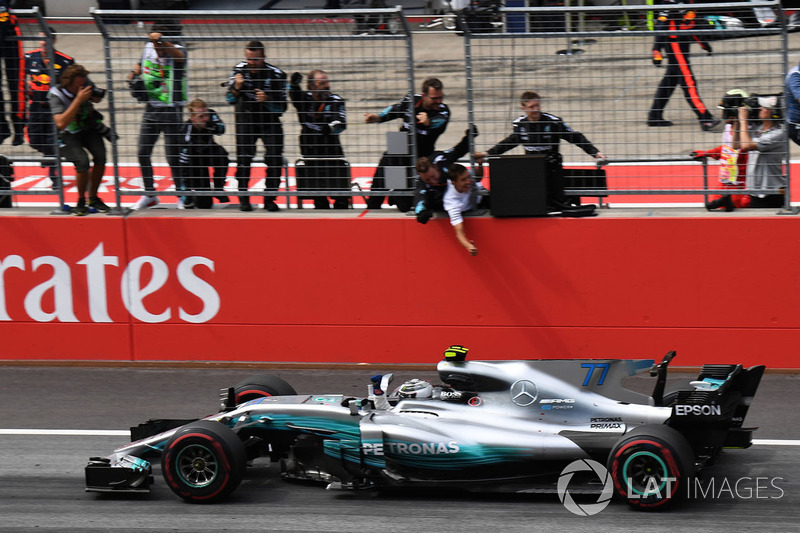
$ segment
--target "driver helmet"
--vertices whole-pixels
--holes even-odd
[[[420,379],[414,378],[403,383],[394,391],[394,395],[401,399],[414,398],[431,398],[433,395],[433,387],[430,382]]]

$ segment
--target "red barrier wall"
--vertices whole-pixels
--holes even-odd
[[[0,284],[0,360],[252,361],[434,363],[448,344],[461,343],[471,348],[470,358],[494,359],[553,357],[658,357],[677,349],[676,365],[728,362],[799,368],[800,360],[794,353],[800,344],[800,279],[795,272],[800,260],[798,217],[718,218],[468,219],[468,231],[481,253],[473,258],[456,243],[447,219],[435,219],[423,227],[412,218],[168,218],[91,216],[82,219],[52,217],[2,217]]]

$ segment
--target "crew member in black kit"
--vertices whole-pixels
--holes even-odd
[[[380,123],[399,118],[404,121],[399,131],[410,132],[412,128],[411,121],[413,117],[416,133],[415,138],[417,158],[430,156],[435,149],[436,140],[446,130],[450,117],[450,109],[444,102],[443,84],[438,78],[428,78],[423,82],[421,94],[408,95],[401,101],[386,108],[378,114],[368,112],[365,116],[365,123]],[[379,163],[373,178],[372,191],[384,189],[384,166],[411,166],[412,162],[409,158],[384,154]],[[395,203],[401,212],[409,211],[412,204],[412,197],[390,197],[390,205]],[[380,209],[385,197],[371,195],[367,200],[367,209]],[[413,115],[408,112],[413,103]]]
[[[513,132],[486,152],[475,152],[474,157],[478,164],[482,164],[485,157],[503,154],[519,145],[523,146],[526,155],[545,155],[547,201],[549,211],[574,210],[574,206],[570,206],[564,191],[563,159],[559,149],[561,139],[577,146],[589,155],[597,159],[605,159],[605,155],[598,150],[582,133],[573,129],[561,118],[549,113],[542,112],[539,94],[533,91],[526,91],[520,96],[521,108],[525,114],[513,120]]]
[[[426,224],[435,212],[444,210],[443,203],[444,195],[447,189],[447,179],[450,167],[470,151],[470,139],[478,136],[477,128],[473,125],[466,131],[464,136],[456,146],[444,151],[435,151],[427,157],[422,157],[418,159],[415,166],[418,176],[415,188],[414,207],[418,223]]]
[[[213,169],[214,190],[223,193],[229,164],[228,152],[220,145],[215,142],[214,137],[225,133],[225,125],[216,112],[208,108],[206,102],[198,98],[191,101],[188,106],[190,117],[181,125],[180,134],[181,142],[179,156],[179,173],[188,190],[199,191],[211,191],[211,186],[209,169]],[[212,207],[212,196],[198,196],[189,204],[201,209],[208,209]],[[220,195],[216,198],[223,204],[229,201],[228,196]]]
[[[13,128],[13,137],[12,144],[16,146],[23,144],[25,117],[24,58],[22,41],[18,40],[21,34],[17,22],[17,18],[9,12],[11,2],[4,0],[0,0],[0,54],[8,88],[8,100]],[[0,144],[11,136],[12,131],[9,127],[6,115],[6,102],[2,86],[2,70],[0,70]]]
[[[266,62],[264,45],[259,41],[249,41],[245,47],[245,60],[235,65],[229,79],[226,100],[235,106],[237,165],[236,175],[240,192],[248,191],[252,162],[256,154],[256,143],[260,138],[265,148],[264,162],[267,166],[265,185],[265,192],[277,191],[280,185],[283,163],[284,135],[280,116],[287,110],[286,75],[281,69]],[[279,207],[275,202],[275,196],[267,194],[264,197],[264,208],[269,211],[278,211]],[[248,196],[240,196],[240,207],[241,211],[252,211],[252,207]]]
[[[301,89],[302,74],[296,72],[292,75],[289,92],[292,103],[297,110],[298,118],[302,128],[299,143],[305,166],[306,178],[313,178],[312,188],[349,190],[349,176],[339,135],[347,128],[345,102],[339,95],[330,92],[330,83],[326,72],[316,69],[308,75],[307,92]],[[315,209],[327,209],[331,207],[327,196],[314,196]],[[333,200],[333,209],[348,209],[348,197],[336,196]]]

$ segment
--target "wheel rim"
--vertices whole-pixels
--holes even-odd
[[[624,478],[629,490],[638,495],[644,497],[649,497],[654,495],[663,494],[669,475],[669,471],[664,461],[657,455],[651,452],[645,451],[640,451],[634,453],[627,458],[623,466],[623,472]]]
[[[176,464],[177,472],[182,482],[194,488],[203,488],[213,483],[217,476],[219,470],[219,466],[216,456],[207,447],[200,445],[190,445],[180,451],[176,459]]]

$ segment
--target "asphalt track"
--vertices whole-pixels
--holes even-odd
[[[246,375],[264,370],[243,369],[27,367],[2,366],[0,376],[0,531],[304,531],[379,532],[594,531],[796,531],[800,515],[800,409],[800,374],[767,374],[747,418],[747,426],[760,426],[753,448],[725,452],[706,473],[700,488],[706,493],[667,512],[641,514],[616,501],[596,516],[580,517],[569,512],[554,495],[479,495],[440,491],[375,493],[326,491],[322,486],[283,482],[269,465],[258,462],[228,502],[214,505],[189,505],[178,500],[164,484],[157,466],[151,495],[111,496],[84,492],[83,468],[90,455],[105,455],[126,440],[125,429],[149,418],[203,416],[217,411],[219,387],[230,386]],[[357,370],[269,370],[292,383],[299,393],[338,392],[363,396],[371,374],[380,371],[367,367]],[[398,381],[413,376],[435,379],[434,372],[405,370],[396,374]],[[653,386],[646,377],[631,378],[628,387],[644,391]],[[686,380],[694,376],[686,374],[675,378]]]

